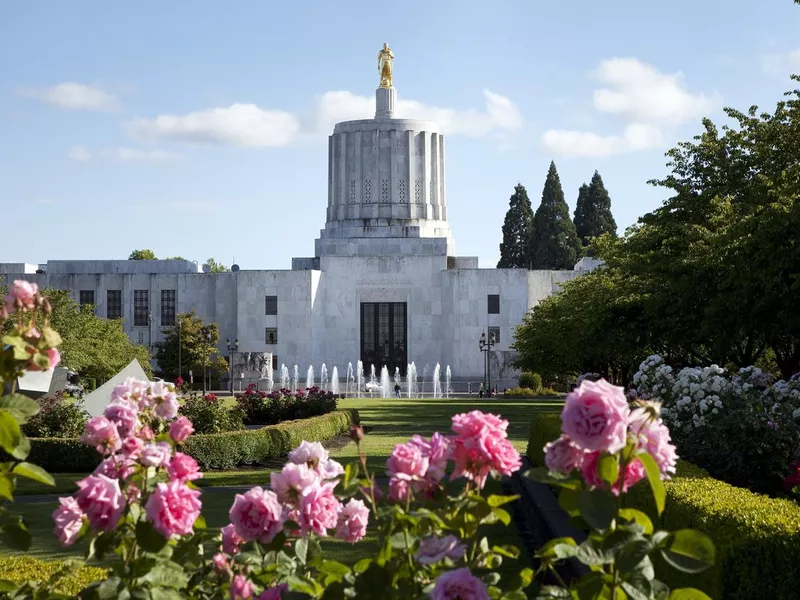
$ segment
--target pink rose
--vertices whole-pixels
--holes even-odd
[[[188,455],[177,451],[167,466],[168,471],[171,478],[183,482],[192,481],[203,477],[203,474],[200,470],[198,464],[195,459]]]
[[[316,470],[321,480],[331,480],[344,474],[344,467],[338,462],[332,459],[328,459],[325,463],[318,463]]]
[[[216,553],[212,558],[212,566],[215,572],[220,573],[224,573],[228,571],[229,567],[229,563],[227,557],[221,553]]]
[[[54,532],[63,546],[68,546],[72,545],[76,541],[82,527],[84,515],[74,497],[59,498],[60,505],[53,513],[53,517],[55,524]]]
[[[484,585],[480,579],[472,575],[468,568],[462,568],[442,573],[436,580],[434,589],[430,593],[431,600],[489,600],[489,595]]]
[[[226,554],[235,555],[239,550],[239,546],[245,541],[236,531],[234,525],[229,524],[221,529],[222,549]]]
[[[624,474],[624,482],[622,472],[615,483],[611,488],[612,495],[619,496],[620,492],[626,493],[629,488],[644,478],[646,474],[644,466],[639,459],[635,459],[627,465]],[[586,484],[592,486],[603,489],[609,489],[609,486],[601,479],[597,470],[597,466],[601,452],[592,452],[585,455],[583,463],[580,468],[581,474]]]
[[[394,478],[409,481],[423,479],[427,471],[429,463],[428,458],[424,456],[420,447],[412,443],[408,442],[409,443],[399,444],[395,446],[387,462],[387,474]]]
[[[80,509],[85,513],[92,528],[96,530],[110,531],[116,528],[123,510],[125,501],[121,492],[118,480],[100,474],[88,476],[77,482],[78,489],[75,498]]]
[[[567,436],[563,435],[555,441],[549,443],[544,447],[545,457],[545,464],[549,470],[564,473],[569,473],[576,469],[580,469],[584,458],[584,451],[578,448]]]
[[[407,500],[410,490],[409,482],[406,480],[394,478],[389,479],[389,499],[394,502],[403,502]]]
[[[281,600],[283,592],[288,592],[288,584],[283,583],[266,589],[258,596],[257,600]]]
[[[147,516],[156,530],[168,539],[174,535],[188,535],[192,533],[194,524],[200,515],[202,506],[200,499],[200,491],[191,489],[181,482],[174,480],[167,483],[158,483],[146,504],[145,509]]]
[[[158,381],[152,383],[150,387],[150,394],[152,401],[154,413],[163,419],[168,420],[174,419],[178,414],[179,405],[176,393],[163,382]]]
[[[348,503],[342,507],[339,514],[336,533],[336,537],[349,542],[354,543],[362,539],[366,534],[369,517],[369,510],[362,500],[350,499]]]
[[[312,469],[316,468],[318,464],[327,462],[329,458],[328,452],[324,448],[320,442],[308,442],[303,440],[298,447],[291,451],[288,456],[289,461],[296,464],[305,464]]]
[[[336,528],[338,520],[338,515],[341,505],[333,492],[336,483],[317,483],[301,499],[298,507],[297,522],[300,527],[302,536],[312,532],[320,536],[327,536],[327,530]]]
[[[562,414],[562,431],[578,446],[586,450],[616,453],[625,447],[629,409],[623,388],[612,385],[602,379],[596,382],[584,380],[581,385],[567,396]]]
[[[93,474],[101,474],[113,479],[125,480],[135,472],[135,465],[131,460],[119,455],[114,455],[106,458],[97,466]]]
[[[54,348],[47,349],[47,353],[49,364],[50,369],[57,367],[61,360],[61,357],[58,349]]]
[[[230,600],[244,600],[252,598],[254,590],[252,582],[243,575],[236,575],[231,583],[230,592]]]
[[[125,495],[127,503],[130,504],[137,502],[141,499],[142,495],[141,491],[134,483],[130,483],[125,491]]]
[[[38,285],[24,280],[15,280],[10,289],[9,294],[6,298],[6,306],[10,312],[17,306],[23,310],[33,310],[36,306],[36,296],[38,292]]]
[[[85,431],[81,439],[83,443],[94,447],[101,454],[113,453],[121,448],[121,440],[116,425],[104,416],[97,416],[89,419],[85,426]]]
[[[144,445],[144,442],[139,437],[129,437],[122,441],[121,449],[123,454],[127,457],[133,460],[137,460],[140,452]]]
[[[166,442],[160,442],[156,443],[149,443],[143,446],[139,454],[139,462],[143,465],[149,467],[160,467],[168,465],[172,451],[170,444]]]
[[[418,435],[413,435],[409,443],[413,444],[419,448],[423,455],[429,462],[425,477],[432,482],[438,483],[444,476],[447,469],[447,463],[450,456],[450,448],[449,439],[436,431],[432,436],[430,442]]]
[[[195,431],[191,422],[186,416],[181,416],[171,423],[169,431],[171,438],[177,443],[182,443]]]
[[[122,400],[114,401],[106,407],[103,415],[116,425],[119,434],[123,439],[135,433],[140,426],[138,415],[138,406],[129,401]]]
[[[469,413],[452,416],[452,428],[456,435],[451,441],[452,454],[456,466],[450,478],[466,477],[482,488],[488,475],[493,472],[509,475],[521,467],[521,459],[518,452],[507,439],[507,421],[491,414],[485,414],[479,411],[473,411]]]
[[[270,478],[271,484],[271,488],[275,493],[280,501],[284,503],[295,503],[312,489],[313,486],[319,482],[319,475],[305,464],[287,463],[283,468],[280,473],[271,473]]]
[[[672,444],[669,430],[660,417],[652,418],[651,412],[647,408],[641,407],[631,411],[629,421],[629,431],[638,440],[637,449],[645,451],[651,455],[658,464],[662,479],[669,479],[671,474],[674,474],[678,457],[675,446]],[[661,407],[653,403],[647,403],[658,412]]]
[[[246,541],[256,540],[262,543],[269,543],[283,528],[282,508],[275,493],[269,490],[265,490],[260,487],[255,487],[244,494],[237,494],[229,513],[230,520],[237,534]]]
[[[148,441],[152,441],[155,437],[154,433],[150,427],[145,425],[140,429],[139,435],[143,440]]]
[[[446,557],[455,562],[457,562],[462,559],[466,551],[465,545],[461,543],[458,538],[452,535],[448,535],[442,538],[432,536],[426,538],[421,541],[416,556],[417,561],[422,564],[431,565],[443,561]]]

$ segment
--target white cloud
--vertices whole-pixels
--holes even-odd
[[[589,131],[558,129],[551,129],[544,132],[541,139],[543,148],[552,154],[570,157],[597,157],[650,149],[663,145],[665,138],[665,129],[704,116],[721,105],[721,97],[716,93],[710,95],[688,92],[683,85],[683,73],[666,74],[659,71],[654,67],[635,58],[613,58],[602,62],[593,75],[604,86],[594,91],[593,104],[596,110],[602,113],[619,116],[626,123],[621,134],[603,135]]]
[[[289,112],[263,109],[253,104],[235,104],[224,108],[214,108],[182,115],[160,115],[153,119],[138,119],[128,124],[134,136],[145,138],[162,138],[192,143],[225,144],[255,147],[285,146],[293,141],[300,129],[299,120]]]
[[[506,97],[485,89],[483,93],[485,105],[483,110],[469,109],[459,110],[428,105],[418,101],[399,98],[394,117],[428,120],[438,123],[444,133],[452,135],[465,135],[471,137],[481,137],[500,130],[511,131],[521,128],[522,118],[516,104]],[[360,96],[347,91],[330,91],[321,96],[316,109],[316,126],[319,131],[329,132],[335,124],[341,121],[373,118],[375,111],[375,97]]]
[[[68,152],[68,159],[78,162],[87,162],[91,161],[92,157],[91,153],[86,147],[82,146],[75,146],[70,148]]]
[[[97,87],[90,86],[74,82],[64,82],[53,86],[41,88],[21,88],[17,91],[22,96],[32,98],[44,103],[66,109],[80,110],[107,111],[113,110],[119,104],[114,96]]]
[[[126,162],[142,161],[147,162],[168,161],[180,159],[181,155],[161,150],[145,150],[123,147],[119,147],[111,149],[101,150],[100,155],[105,158]]]
[[[761,56],[761,67],[763,72],[769,75],[778,75],[785,76],[792,73],[796,73],[800,72],[800,49],[795,50],[783,53],[775,53],[765,54]]]

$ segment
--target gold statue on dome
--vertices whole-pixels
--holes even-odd
[[[380,76],[380,83],[379,87],[384,88],[392,88],[393,62],[394,56],[387,43],[384,43],[382,48],[378,53],[378,69]]]

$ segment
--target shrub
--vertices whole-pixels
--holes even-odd
[[[210,394],[205,397],[196,396],[185,401],[178,411],[193,423],[195,432],[199,434],[209,434],[240,430],[244,429],[244,414],[240,406],[228,407],[216,399],[209,399]]]
[[[551,388],[541,388],[535,389],[523,387],[517,387],[506,390],[503,394],[507,397],[518,398],[535,398],[543,396],[558,396],[559,394],[557,391]]]
[[[535,391],[541,390],[542,386],[542,377],[538,373],[532,372],[524,372],[520,374],[519,383],[519,388],[529,388]]]
[[[714,479],[704,470],[686,461],[678,461],[676,476],[665,484],[668,500],[659,525],[669,530],[693,528],[706,532],[715,543],[717,554],[715,566],[701,575],[674,574],[663,578],[670,587],[691,585],[701,589],[714,598],[745,599],[763,597],[787,598],[795,596],[800,584],[800,574],[794,569],[800,558],[800,506],[791,501],[771,498]],[[534,415],[526,454],[533,466],[542,466],[544,462],[543,445],[559,437],[561,421],[558,414],[545,413]],[[645,483],[633,487],[626,498],[628,506],[642,510],[654,518],[655,510]]]
[[[77,597],[77,593],[93,582],[106,579],[108,570],[96,567],[86,566],[75,569],[74,565],[68,565],[59,561],[45,561],[29,556],[0,556],[0,580],[11,581],[15,583],[23,583],[27,581],[46,581],[60,570],[64,570],[63,576],[54,587],[53,590],[71,597]]]
[[[84,410],[82,401],[66,398],[63,391],[59,391],[52,396],[45,396],[37,400],[40,409],[39,413],[30,418],[21,428],[24,433],[30,437],[75,437],[81,434],[89,417],[88,413]]]
[[[255,385],[250,384],[244,393],[236,395],[237,404],[243,412],[246,424],[273,424],[288,420],[298,419],[325,414],[336,409],[337,397],[331,392],[322,391],[317,387],[301,390],[293,394],[290,390],[283,388],[276,392],[268,393],[256,389]]]
[[[311,418],[268,426],[260,429],[191,436],[182,450],[196,459],[206,469],[227,469],[242,465],[252,465],[261,464],[284,456],[301,441],[323,441],[347,432],[350,424],[359,422],[358,412],[354,410],[345,410]],[[77,438],[33,438],[31,442],[30,461],[49,471],[63,473],[84,473],[93,471],[99,463],[99,456],[93,448],[85,445]]]

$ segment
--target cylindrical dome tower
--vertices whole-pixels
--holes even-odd
[[[376,118],[338,123],[329,139],[328,185],[329,189],[326,225],[316,243],[316,255],[367,254],[373,249],[379,254],[387,245],[356,241],[400,238],[411,239],[441,240],[443,253],[454,255],[454,245],[447,220],[446,203],[444,138],[436,124],[428,121],[393,118],[397,92],[391,84],[391,62],[389,62],[389,75],[387,83],[384,62],[380,86],[376,91]],[[393,247],[416,254],[415,244],[404,244]],[[418,247],[432,248],[431,243],[425,243]],[[392,52],[384,45],[384,51]]]

